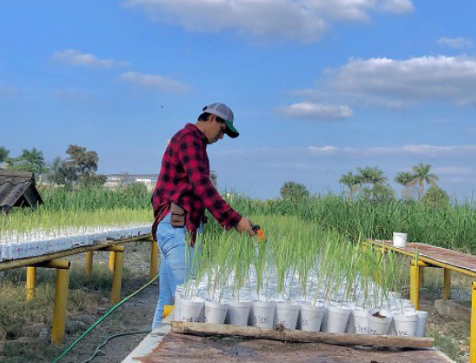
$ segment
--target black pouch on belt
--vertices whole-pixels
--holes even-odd
[[[170,221],[171,225],[176,228],[180,228],[185,226],[186,212],[185,210],[178,205],[172,202],[170,206],[170,215],[171,213]]]

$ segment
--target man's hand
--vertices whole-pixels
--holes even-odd
[[[250,236],[254,236],[256,234],[255,233],[252,228],[252,224],[250,220],[250,219],[243,217],[235,227],[240,233],[247,232],[248,232]]]

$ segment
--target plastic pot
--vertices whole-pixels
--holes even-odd
[[[297,304],[292,304],[284,302],[277,302],[275,312],[275,324],[282,324],[285,329],[296,329],[297,322],[300,309],[300,306]]]
[[[226,315],[228,310],[228,304],[206,301],[204,307],[204,322],[207,323],[224,324]]]
[[[302,304],[301,307],[299,317],[299,325],[303,331],[317,332],[320,330],[322,322],[326,309],[325,304],[319,302],[315,305],[307,304]]]
[[[252,310],[251,314],[252,318],[252,325],[258,327],[268,329],[272,329],[274,326],[275,306],[277,305],[273,302],[266,302],[254,301],[252,304]]]

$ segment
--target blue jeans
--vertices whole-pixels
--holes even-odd
[[[186,232],[185,228],[175,228],[170,225],[170,215],[168,215],[158,224],[157,231],[157,241],[160,254],[159,296],[152,324],[152,330],[158,327],[162,321],[163,315],[164,305],[172,305],[174,302],[176,287],[184,283],[188,278],[190,271],[190,262],[193,257],[193,248],[186,245]],[[188,250],[186,256],[186,247]],[[186,264],[186,257],[188,261]]]

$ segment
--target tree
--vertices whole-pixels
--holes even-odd
[[[4,163],[2,162],[7,162],[9,159],[9,150],[2,146],[0,146],[0,164]]]
[[[281,198],[289,200],[295,202],[306,198],[309,197],[309,192],[307,188],[302,184],[297,183],[293,182],[287,182],[286,181],[280,190]]]
[[[435,184],[432,184],[425,194],[422,199],[422,202],[428,205],[436,207],[446,207],[450,205],[450,199],[448,195],[443,189],[439,187]]]
[[[68,163],[71,163],[72,167],[76,169],[79,177],[89,174],[93,174],[97,171],[99,158],[97,152],[93,151],[89,151],[84,147],[72,144],[68,148],[66,152],[69,156],[67,160]]]
[[[353,201],[353,196],[354,194],[358,189],[360,185],[361,181],[361,177],[358,175],[354,175],[352,171],[351,171],[346,174],[343,174],[340,180],[338,181],[342,184],[343,184],[349,188],[349,196],[351,201]]]
[[[357,168],[360,174],[359,177],[361,178],[361,182],[364,184],[372,184],[372,185],[384,183],[387,179],[384,175],[384,173],[382,170],[375,166],[376,167],[367,167],[363,168],[359,167]]]
[[[409,172],[400,172],[395,176],[394,181],[399,184],[400,184],[404,187],[403,194],[403,198],[405,199],[409,199],[409,187],[415,184],[416,180],[415,181],[416,175]]]
[[[415,174],[415,181],[419,183],[420,185],[420,198],[423,198],[424,194],[424,188],[425,182],[432,184],[439,180],[439,177],[434,174],[430,174],[430,170],[431,166],[430,164],[426,164],[420,163],[416,166],[413,166],[413,170]]]
[[[60,185],[64,185],[69,188],[73,187],[72,186],[78,179],[77,171],[76,170],[71,163],[64,161],[60,157],[56,157],[52,162],[50,166],[49,171],[46,177],[46,179],[53,183]]]
[[[36,149],[37,148],[32,148],[31,152],[30,150],[24,149],[20,157],[21,163],[25,164],[27,171],[33,172],[37,174],[40,174],[45,171],[45,163],[44,159],[43,152]]]
[[[388,179],[384,176],[384,172],[376,166],[374,167],[366,167],[364,168],[358,167],[359,175],[362,184],[372,184],[372,189],[367,188],[366,190],[370,190],[372,195],[372,199],[376,199],[375,192],[375,186],[385,183]]]

